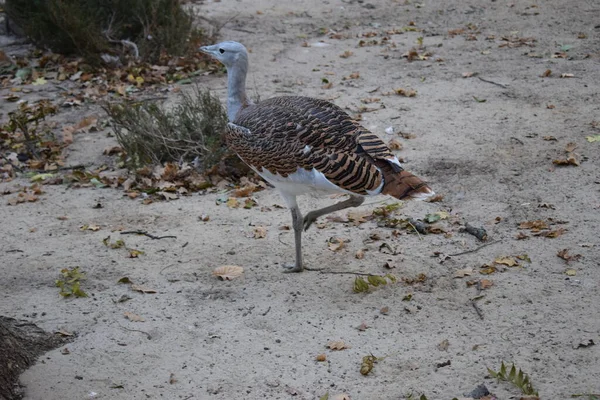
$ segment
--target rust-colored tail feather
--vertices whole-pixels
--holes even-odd
[[[408,197],[424,200],[435,195],[434,191],[430,188],[426,182],[406,170],[394,171],[389,162],[382,162],[377,164],[383,173],[384,177],[384,185],[382,193],[392,196],[398,199],[404,199]]]

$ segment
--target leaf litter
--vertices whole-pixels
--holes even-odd
[[[232,280],[241,276],[244,270],[241,266],[228,265],[217,267],[217,268],[213,270],[213,275],[217,277],[222,280]]]

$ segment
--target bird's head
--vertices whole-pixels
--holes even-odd
[[[199,48],[200,51],[211,56],[219,61],[228,68],[241,62],[247,63],[248,54],[246,47],[237,42],[231,41],[226,41],[210,46],[203,46]]]

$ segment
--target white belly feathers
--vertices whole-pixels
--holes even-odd
[[[355,194],[334,184],[326,178],[324,174],[315,169],[309,170],[301,168],[285,177],[278,174],[274,174],[265,169],[252,168],[262,177],[276,188],[288,194],[298,196],[296,195],[309,194],[315,196],[326,195],[338,193]],[[369,195],[376,195],[381,193],[384,183],[383,181],[380,186],[374,191],[368,191]]]

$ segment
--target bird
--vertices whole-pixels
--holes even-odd
[[[227,110],[228,122],[225,134],[226,145],[260,176],[278,190],[291,212],[295,243],[295,263],[283,263],[284,272],[301,272],[304,268],[302,250],[302,234],[321,216],[347,208],[361,206],[367,196],[389,195],[399,199],[412,198],[424,200],[436,195],[427,183],[403,168],[399,160],[379,137],[362,126],[338,106],[325,100],[301,96],[277,96],[255,103],[246,95],[246,77],[248,70],[248,52],[245,46],[235,41],[225,41],[220,43],[199,48],[200,52],[209,55],[224,65],[227,71]],[[311,211],[303,216],[296,198],[301,195],[321,196],[340,193],[350,195],[347,199],[326,207]]]

